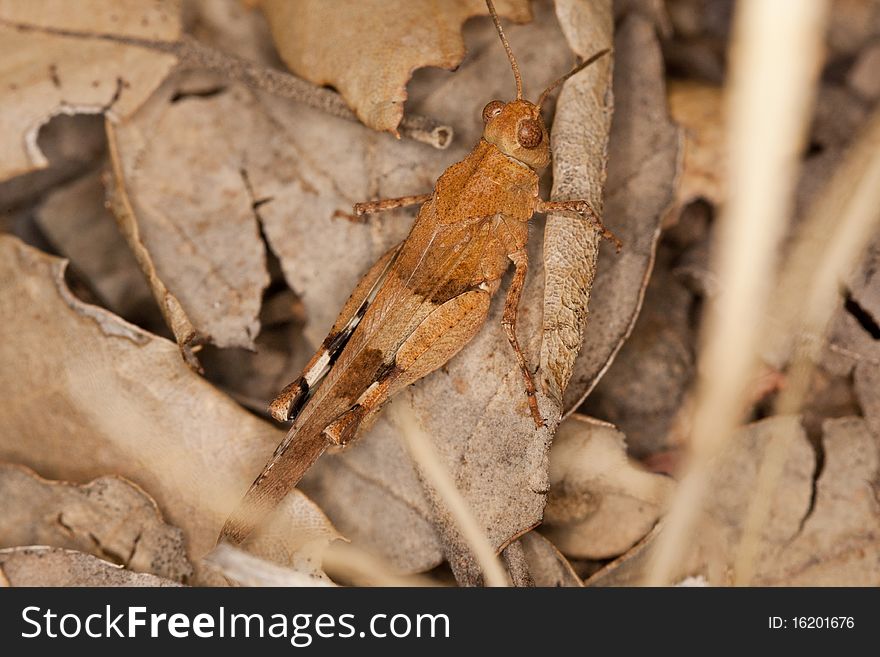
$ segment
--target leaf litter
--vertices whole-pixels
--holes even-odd
[[[8,545],[44,542],[57,548],[14,547],[1,552],[9,583],[158,583],[70,548],[122,562],[140,521],[152,527],[139,539],[132,567],[180,582],[306,585],[329,583],[320,566],[326,546],[341,533],[396,572],[424,572],[446,559],[460,584],[479,584],[479,572],[445,510],[408,459],[395,424],[384,416],[357,445],[323,459],[238,561],[207,562],[218,525],[283,434],[230,400],[223,391],[260,416],[265,399],[298,373],[364,269],[407,233],[413,212],[397,211],[356,224],[334,215],[357,201],[421,193],[480,136],[479,111],[488,100],[511,96],[511,72],[487,18],[459,18],[484,12],[480,2],[461,3],[441,26],[456,59],[468,51],[455,73],[425,68],[427,55],[401,59],[396,80],[362,91],[380,68],[368,57],[337,88],[360,116],[385,131],[415,113],[440,118],[457,136],[445,152],[388,136],[306,104],[290,103],[291,78],[270,67],[291,65],[291,24],[266,2],[265,14],[230,2],[186,2],[181,21],[176,2],[154,5],[174,18],[162,30],[140,34],[137,26],[83,22],[66,12],[34,31],[9,27],[35,18],[2,5],[0,28],[42,54],[18,90],[0,85],[15,111],[0,113],[16,129],[5,132],[0,226],[72,261],[64,282],[63,265],[4,236],[0,300],[4,312],[0,415],[0,458],[36,470],[0,469],[30,501]],[[552,426],[537,436],[529,425],[519,380],[494,307],[484,330],[455,360],[394,400],[411,407],[518,585],[563,585],[639,583],[661,522],[664,501],[677,473],[678,451],[686,448],[697,330],[703,301],[716,293],[708,246],[715,210],[724,201],[720,100],[730,13],[683,0],[666,4],[556,1],[498,5],[526,26],[504,23],[525,75],[527,96],[613,39],[615,52],[567,83],[555,106],[553,183],[542,181],[554,198],[588,197],[626,246],[619,257],[600,249],[591,230],[560,216],[535,221],[519,336],[542,381],[541,405]],[[753,581],[768,584],[842,584],[867,582],[876,551],[875,503],[878,367],[875,247],[845,287],[804,418],[770,418],[743,428],[718,471],[700,533],[677,575],[726,584],[761,446],[777,430],[796,433],[774,500]],[[832,19],[829,56],[796,200],[802,215],[820,182],[830,176],[878,97],[869,77],[875,19],[867,3],[852,3]],[[103,98],[116,72],[101,67],[94,93],[81,84],[96,62],[50,68],[51,59],[86,45],[137,62],[119,99]],[[111,165],[75,116],[70,139],[58,133],[74,109],[105,112]],[[756,418],[770,408],[787,364],[770,358],[770,376],[752,396]],[[90,32],[147,37],[178,45],[166,52],[83,36]],[[160,510],[105,536],[123,503]],[[163,335],[157,307],[177,346],[73,297],[73,293]],[[38,508],[80,509],[71,535]],[[119,498],[107,507],[90,503],[89,491],[110,481]],[[571,414],[551,449],[554,425],[588,398],[584,411],[617,426]],[[178,533],[183,542],[161,541],[155,551],[172,557],[157,566],[149,538]],[[67,143],[75,159],[41,159]],[[224,51],[245,58],[242,63],[205,59]],[[266,94],[266,80],[284,80],[278,95]],[[293,59],[313,55],[306,39]],[[180,25],[213,51],[199,50]],[[390,35],[399,25],[377,14]],[[194,373],[202,360],[209,382]],[[146,6],[130,0],[131,17]]]

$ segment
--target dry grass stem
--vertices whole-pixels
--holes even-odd
[[[786,384],[775,402],[774,415],[795,414],[799,412],[808,393],[815,360],[823,343],[822,339],[835,310],[840,287],[875,233],[880,219],[880,113],[875,113],[869,124],[827,185],[809,216],[788,260],[776,297],[784,303],[781,321],[773,326],[786,328],[785,336],[776,337],[775,342],[788,338],[794,340]],[[738,585],[748,585],[756,571],[762,529],[770,512],[770,503],[784,467],[793,435],[776,435],[766,448],[745,520],[743,535],[736,556],[734,581]],[[798,290],[810,290],[806,296]]]
[[[729,170],[727,203],[721,214],[714,246],[714,268],[723,292],[708,311],[704,326],[688,465],[664,523],[646,580],[649,585],[669,585],[684,553],[711,477],[712,464],[740,421],[745,402],[747,385],[754,371],[756,349],[770,291],[769,283],[776,268],[776,254],[790,214],[799,154],[809,116],[818,69],[827,5],[824,0],[766,2],[747,0],[736,6],[727,99]]]
[[[488,586],[508,586],[508,579],[504,569],[495,551],[464,498],[459,491],[448,471],[442,464],[431,443],[430,438],[419,424],[411,408],[407,403],[401,402],[390,407],[388,411],[392,416],[395,424],[399,429],[408,451],[428,484],[434,489],[454,520],[465,541],[472,551],[484,574],[485,582]]]

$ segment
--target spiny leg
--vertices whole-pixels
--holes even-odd
[[[359,223],[363,221],[363,215],[376,213],[409,206],[422,204],[431,199],[432,194],[427,194],[415,195],[357,203],[353,206],[354,214],[348,214],[341,211],[334,212],[334,217],[343,218]]]
[[[528,258],[525,250],[521,250],[508,255],[515,267],[514,275],[506,296],[502,319],[502,323],[509,341],[513,349],[523,376],[530,411],[537,428],[541,428],[545,423],[537,405],[536,388],[533,377],[518,341],[516,330],[519,304],[528,268]]]
[[[615,244],[618,254],[622,248],[622,243],[610,230],[606,228],[599,216],[587,200],[545,201],[539,200],[536,210],[542,213],[576,214],[580,217],[586,217],[604,237]]]

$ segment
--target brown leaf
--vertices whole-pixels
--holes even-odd
[[[661,475],[648,473],[627,457],[624,436],[612,426],[575,413],[561,424],[551,449],[550,460],[551,487],[541,530],[562,552],[571,557],[590,559],[604,559],[622,554],[648,533],[657,521],[674,486],[672,480]]]
[[[583,340],[592,285],[596,274],[600,236],[590,225],[581,219],[551,215],[547,219],[543,252],[545,266],[543,335],[540,358],[541,372],[545,391],[556,405],[560,405]],[[613,102],[611,86],[612,57],[608,56],[601,59],[566,83],[558,101],[552,129],[553,167],[553,188],[551,197],[555,200],[586,199],[601,216]],[[570,47],[582,58],[612,46],[613,20],[610,0],[600,2],[584,3],[562,0],[556,3],[557,16]]]
[[[268,284],[264,250],[254,209],[257,199],[253,197],[247,175],[249,149],[264,148],[268,138],[255,143],[248,142],[249,128],[243,124],[251,114],[241,108],[253,99],[250,93],[238,88],[218,96],[215,102],[207,103],[199,96],[178,98],[176,80],[171,80],[140,112],[118,125],[108,124],[113,170],[113,207],[121,227],[149,279],[153,292],[181,347],[207,340],[219,346],[251,347],[259,329],[258,316],[262,292]],[[226,116],[237,116],[239,124],[234,129],[224,124]]]
[[[330,585],[329,580],[290,568],[283,567],[225,543],[222,543],[204,557],[204,562],[211,568],[215,568],[224,577],[241,586],[305,587]]]
[[[138,484],[154,497],[168,520],[183,530],[191,562],[195,562],[214,546],[219,529],[241,494],[284,434],[249,414],[185,366],[172,343],[141,330],[102,309],[77,301],[64,284],[64,263],[26,246],[10,236],[0,236],[0,354],[4,366],[0,372],[0,458],[29,465],[44,476],[81,481],[108,473],[120,474]],[[301,549],[305,560],[315,561],[315,552],[338,535],[318,508],[298,490],[287,498],[270,535],[254,550],[287,566]]]
[[[664,242],[658,250],[657,259],[645,296],[645,300],[632,334],[623,345],[613,363],[584,404],[583,411],[613,423],[625,434],[629,453],[640,458],[675,447],[670,435],[674,420],[692,385],[695,368],[695,331],[691,321],[695,300],[693,295],[678,279],[678,271],[671,271],[678,251]]]
[[[759,551],[756,583],[779,570],[779,565],[789,558],[790,548],[799,538],[802,523],[810,510],[815,462],[814,454],[796,417],[777,416],[751,424],[741,429],[726,447],[711,476],[710,493],[703,502],[703,517],[684,554],[679,555],[679,561],[673,579],[680,580],[690,575],[704,575],[712,585],[728,585],[737,548],[742,534],[742,525],[756,478],[760,459],[769,440],[787,431],[795,434],[782,475],[775,488],[767,521],[761,533],[762,546]],[[650,563],[657,535],[663,530],[661,524],[628,553],[591,577],[586,583],[590,586],[612,586],[640,584]]]
[[[535,586],[542,587],[582,587],[583,584],[568,561],[551,542],[535,531],[531,531],[519,539],[524,551],[527,564]]]
[[[39,546],[41,547],[14,547],[0,550],[0,581],[5,580],[9,586],[22,587],[171,587],[181,586],[176,582],[150,574],[133,572],[88,554],[67,549]]]
[[[816,483],[815,500],[796,537],[780,549],[772,558],[761,560],[755,585],[816,586],[880,586],[880,572],[877,567],[878,553],[880,546],[880,518],[877,513],[877,485],[880,472],[880,437],[870,434],[863,418],[848,417],[829,420],[825,423],[823,439],[824,465]],[[778,494],[782,494],[784,482],[778,487]]]
[[[858,143],[854,139],[868,124],[870,106],[855,93],[844,85],[826,82],[819,87],[807,151],[804,158],[795,198],[796,204],[796,216],[803,217],[813,209],[827,182],[851,151],[850,147],[858,149]]]
[[[668,116],[661,51],[652,24],[638,14],[630,14],[618,26],[615,41],[614,89],[615,109],[609,144],[608,173],[605,198],[605,223],[624,243],[623,251],[615,256],[610,253],[598,269],[590,297],[590,315],[581,352],[575,363],[571,381],[564,395],[564,408],[568,413],[577,408],[604,372],[633,327],[651,270],[662,217],[672,198],[677,165],[679,133]]]
[[[880,97],[880,79],[874,74],[880,67],[880,43],[874,43],[864,48],[858,55],[856,60],[848,72],[847,81],[850,87],[864,99],[875,101]]]
[[[0,9],[0,100],[4,109],[0,117],[0,180],[45,167],[48,162],[37,146],[36,139],[40,127],[58,113],[105,113],[115,119],[125,118],[134,112],[161,82],[177,61],[172,55],[98,38],[84,39],[64,35],[62,31],[71,30],[124,38],[138,38],[169,42],[177,39],[180,33],[180,0],[124,0],[92,0],[87,8],[59,0],[38,3],[5,2]]]
[[[74,549],[120,564],[133,571],[150,573],[176,581],[183,581],[192,574],[192,567],[188,561],[181,531],[164,523],[155,502],[136,486],[124,479],[116,477],[101,477],[81,486],[64,482],[44,480],[26,468],[9,464],[0,464],[0,496],[4,501],[6,511],[0,518],[0,546],[42,545]]]
[[[406,85],[415,69],[426,66],[454,69],[466,54],[460,28],[469,17],[488,14],[483,0],[446,0],[439,4],[431,0],[410,0],[405,3],[389,3],[382,0],[340,0],[330,3],[319,0],[261,0],[260,5],[268,20],[276,45],[283,60],[292,71],[318,85],[331,85],[339,91],[364,124],[376,130],[395,133],[403,115],[403,104],[407,97]],[[527,22],[531,17],[528,0],[498,0],[497,13],[518,22]]]
[[[867,249],[860,263],[849,279],[829,329],[828,345],[822,359],[823,367],[840,376],[849,376],[855,366],[860,370],[855,382],[872,378],[872,372],[880,367],[880,295],[877,290],[880,283],[880,239],[876,239]],[[863,405],[871,403],[870,394],[862,400]]]

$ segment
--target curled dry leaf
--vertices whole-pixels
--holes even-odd
[[[631,331],[639,310],[653,263],[662,217],[672,199],[678,161],[679,133],[668,116],[662,56],[653,25],[639,14],[630,14],[622,20],[615,35],[614,96],[615,107],[610,136],[604,222],[624,243],[623,252],[605,259],[598,268],[590,297],[590,315],[580,354],[575,363],[570,383],[564,394],[564,408],[568,413],[576,409],[593,388]]]
[[[177,582],[145,573],[136,573],[88,554],[66,549],[40,546],[0,549],[0,582],[4,579],[12,587],[169,587],[180,586]]]
[[[269,281],[265,260],[265,253],[254,208],[258,199],[253,197],[247,176],[248,153],[271,142],[267,137],[256,145],[247,140],[253,133],[245,123],[252,114],[241,108],[254,100],[250,93],[239,88],[221,94],[208,104],[200,96],[176,98],[178,81],[172,79],[136,115],[118,125],[107,122],[113,170],[112,204],[122,230],[144,269],[163,314],[182,348],[207,340],[221,347],[251,347],[259,329],[258,317],[262,293]],[[226,117],[236,117],[236,128],[227,125]]]
[[[517,541],[521,543],[525,558],[534,586],[541,587],[582,587],[583,583],[574,570],[570,563],[550,541],[535,531],[530,531]]]
[[[550,474],[551,488],[541,530],[562,552],[571,557],[591,559],[604,559],[622,554],[646,535],[656,523],[674,486],[672,480],[664,476],[647,472],[627,457],[624,436],[612,426],[575,413],[560,425],[550,453]]]
[[[560,406],[583,340],[592,285],[596,274],[600,235],[582,219],[550,215],[547,219],[543,255],[545,261],[542,336],[540,366],[545,391],[556,406]],[[551,197],[555,200],[586,199],[601,216],[613,103],[611,85],[612,57],[604,57],[567,82],[558,100],[551,138],[553,153],[553,188]],[[560,0],[555,4],[558,18],[570,47],[582,58],[613,45],[613,22],[611,0],[589,3]]]
[[[404,3],[389,3],[382,0],[340,0],[330,3],[319,0],[261,0],[259,4],[267,18],[278,50],[283,60],[292,71],[318,85],[331,85],[339,91],[363,123],[376,130],[395,133],[403,115],[403,104],[407,97],[406,85],[415,69],[431,65],[453,70],[466,54],[460,28],[467,18],[488,13],[483,0],[449,0],[439,3],[429,0],[410,0]],[[498,13],[519,22],[527,22],[531,17],[528,0],[497,0]]]
[[[284,434],[252,416],[186,367],[172,343],[141,330],[102,309],[82,303],[72,296],[64,282],[64,262],[43,254],[8,236],[1,236],[0,243],[0,355],[0,458],[28,465],[45,476],[80,481],[112,472],[128,478],[153,495],[166,517],[184,532],[190,560],[195,563],[214,546],[219,529],[238,499],[238,491],[247,486]],[[317,552],[338,535],[319,509],[298,490],[285,500],[271,534],[252,550],[288,566],[301,550],[313,564]]]
[[[102,477],[80,486],[74,484],[44,480],[26,468],[9,464],[0,464],[0,495],[6,504],[6,511],[0,519],[0,547],[28,545],[43,545],[76,549],[122,565],[135,572],[146,572],[177,581],[183,581],[193,573],[187,557],[182,532],[164,522],[154,501],[132,483],[117,477]]]
[[[125,38],[137,38],[170,42],[180,36],[180,0],[91,0],[87,7],[62,0],[25,3],[8,0],[0,4],[0,102],[5,110],[0,115],[0,180],[45,167],[48,162],[35,143],[38,131],[52,116],[62,113],[105,113],[114,118],[124,118],[134,112],[158,86],[177,61],[172,55],[98,38],[83,39],[63,35],[66,30]]]

